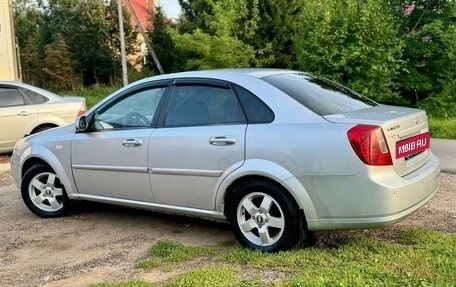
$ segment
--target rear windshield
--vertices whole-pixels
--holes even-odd
[[[300,73],[290,73],[288,74],[281,74],[264,77],[261,79],[276,87],[287,94],[306,107],[317,114],[323,116],[349,112],[364,109],[378,105],[377,103],[349,89],[328,80],[311,75]]]

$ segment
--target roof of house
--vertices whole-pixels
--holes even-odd
[[[151,0],[129,0],[133,9],[139,20],[143,28],[147,28],[150,24],[149,22],[151,17],[151,10],[149,9],[154,9],[155,7],[155,1]],[[137,24],[133,15],[131,15],[130,18],[131,25],[135,27],[137,26]],[[132,12],[126,2],[128,0],[122,0],[124,7],[126,7],[129,13],[132,14]]]

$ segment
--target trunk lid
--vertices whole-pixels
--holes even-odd
[[[70,102],[85,102],[85,98],[84,97],[76,96],[64,96],[61,98],[65,101]]]
[[[429,147],[429,139],[428,134],[429,130],[426,112],[418,109],[383,105],[379,105],[371,108],[339,114],[324,116],[325,119],[334,123],[343,123],[376,125],[381,127],[386,139],[396,173],[401,176],[406,175],[414,171],[426,163],[429,159],[430,155],[429,148],[423,150],[422,146]],[[409,151],[412,146],[413,150]]]

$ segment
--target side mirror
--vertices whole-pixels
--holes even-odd
[[[88,122],[87,117],[83,115],[83,116],[77,118],[75,122],[75,126],[76,132],[82,132],[87,131],[88,127]]]

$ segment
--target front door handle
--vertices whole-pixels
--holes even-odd
[[[122,145],[126,147],[132,147],[141,146],[143,142],[142,141],[141,139],[135,139],[131,138],[133,139],[127,139],[123,140]]]
[[[26,116],[30,114],[26,111],[19,111],[21,112],[17,113],[17,115],[22,116]]]
[[[224,146],[233,145],[236,143],[236,139],[235,137],[227,136],[219,136],[215,137],[212,137],[209,141],[209,142],[211,145],[220,146]]]

